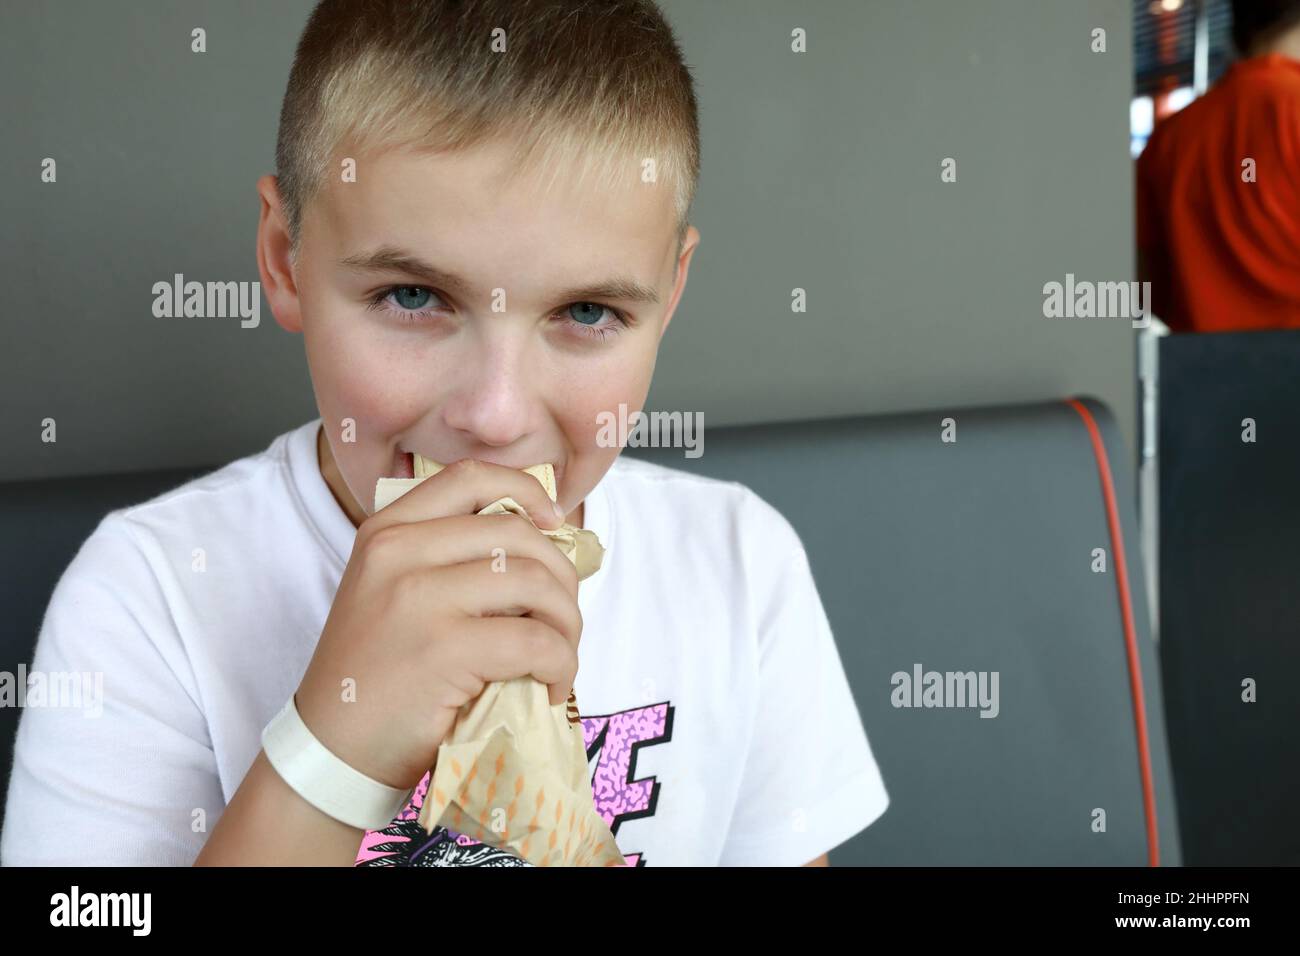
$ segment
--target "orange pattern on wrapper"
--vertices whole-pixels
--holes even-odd
[[[647,866],[645,854],[624,847],[622,825],[632,820],[653,818],[661,783],[637,770],[636,754],[645,746],[665,746],[671,740],[675,709],[666,701],[605,714],[584,715],[580,720],[587,754],[595,759],[595,771],[589,782],[596,811],[618,841],[628,867]],[[440,826],[429,834],[417,820],[432,783],[432,773],[425,774],[407,805],[386,828],[366,832],[358,851],[357,867],[531,866],[513,850],[505,850],[483,843],[469,834]],[[591,865],[591,859],[574,849],[574,865]],[[532,794],[515,793],[515,801],[532,800]],[[532,808],[519,802],[518,813]]]
[[[440,825],[467,834],[487,845],[512,851],[536,866],[575,865],[626,866],[626,861],[605,821],[597,814],[586,772],[586,760],[581,728],[568,722],[563,705],[548,705],[548,688],[530,677],[490,684],[483,693],[490,696],[484,711],[489,712],[493,694],[512,699],[525,716],[514,724],[528,729],[518,739],[510,727],[499,723],[487,729],[471,724],[464,741],[451,734],[441,749],[418,821],[428,834]],[[493,804],[504,791],[513,791],[509,804],[501,808]],[[523,821],[518,810],[523,800],[530,809],[529,820]],[[547,709],[549,721],[538,716],[539,707]],[[493,821],[496,812],[503,812],[504,821]]]

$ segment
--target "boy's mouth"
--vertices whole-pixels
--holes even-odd
[[[391,468],[388,477],[400,478],[414,478],[413,454],[399,449],[395,453],[394,460]]]

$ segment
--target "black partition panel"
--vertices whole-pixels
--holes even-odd
[[[1186,865],[1300,864],[1300,330],[1219,334],[1181,334],[1162,338],[1159,351],[1160,644],[1169,740]],[[1245,701],[1246,681],[1253,681],[1255,701]]]

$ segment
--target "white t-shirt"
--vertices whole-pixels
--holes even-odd
[[[355,530],[318,471],[317,419],[276,438],[269,448],[151,500],[107,514],[61,577],[44,619],[30,671],[49,688],[64,674],[60,707],[29,699],[19,725],[0,850],[4,865],[190,865],[260,750],[260,732],[296,689],[312,656],[353,544]],[[588,748],[595,803],[630,865],[804,865],[859,832],[883,814],[889,800],[859,717],[798,535],[779,512],[745,487],[620,456],[585,501],[584,522],[608,548],[603,567],[578,588],[584,625],[575,690]],[[358,865],[509,865],[519,860],[449,830],[425,834],[416,821],[424,782],[389,828],[364,834]],[[84,676],[81,698],[66,694],[69,671]]]

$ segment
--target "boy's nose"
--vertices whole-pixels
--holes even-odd
[[[538,370],[525,368],[526,363],[518,350],[501,350],[478,361],[468,362],[452,372],[457,382],[443,400],[443,418],[448,427],[461,433],[466,443],[497,447],[509,446],[536,428],[538,411],[534,389]]]

